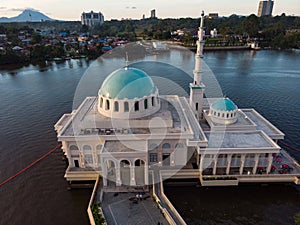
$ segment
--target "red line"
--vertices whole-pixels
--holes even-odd
[[[279,141],[280,143],[293,150],[298,151],[300,152],[300,149],[298,149],[283,142],[284,141]]]
[[[12,176],[8,178],[2,182],[0,183],[0,187],[4,185],[10,181],[17,177],[32,167],[36,164],[40,162],[40,161],[44,159],[58,149],[62,146],[62,144],[58,144],[55,148],[52,149],[48,152],[42,156],[38,159],[31,163],[31,164],[24,168],[23,169]]]

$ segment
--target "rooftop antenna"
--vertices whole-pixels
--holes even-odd
[[[126,52],[126,57],[125,66],[125,70],[127,70],[129,66],[128,64],[129,64],[128,56],[128,52]]]

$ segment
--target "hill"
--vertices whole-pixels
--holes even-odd
[[[49,21],[53,21],[55,20],[51,18],[40,12],[36,10],[30,9],[25,9],[21,14],[15,17],[11,17],[11,18],[4,17],[0,18],[0,23],[18,22],[34,22]]]

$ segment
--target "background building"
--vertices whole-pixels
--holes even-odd
[[[104,17],[102,13],[100,12],[96,12],[90,11],[92,12],[88,13],[83,12],[81,16],[81,21],[82,25],[93,26],[97,24],[102,24],[104,21]]]
[[[214,28],[214,29],[210,31],[210,35],[213,39],[214,38],[218,37],[218,32],[216,28]]]
[[[217,19],[219,17],[218,13],[209,13],[207,17],[210,19]]]
[[[154,9],[152,10],[151,11],[151,17],[149,18],[156,18],[156,10]]]
[[[271,16],[272,14],[273,7],[274,3],[274,1],[270,0],[266,1],[260,1],[258,11],[258,15],[259,17],[264,16]]]

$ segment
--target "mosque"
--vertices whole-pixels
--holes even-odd
[[[151,185],[150,177],[151,171],[156,170],[161,171],[162,177],[185,178],[197,178],[203,186],[237,185],[242,182],[293,182],[298,183],[299,165],[276,142],[285,138],[284,134],[254,109],[241,109],[233,101],[226,97],[220,98],[205,98],[205,86],[202,81],[203,71],[204,13],[202,13],[200,26],[198,32],[197,51],[195,57],[195,67],[193,71],[193,81],[190,85],[190,94],[189,98],[173,95],[160,95],[158,89],[149,75],[143,71],[128,65],[111,73],[102,84],[97,97],[87,97],[78,108],[69,114],[64,114],[55,125],[58,140],[62,142],[62,148],[69,164],[65,174],[67,181],[81,181],[94,180],[100,176],[104,187],[118,187],[127,186],[134,187]]]

